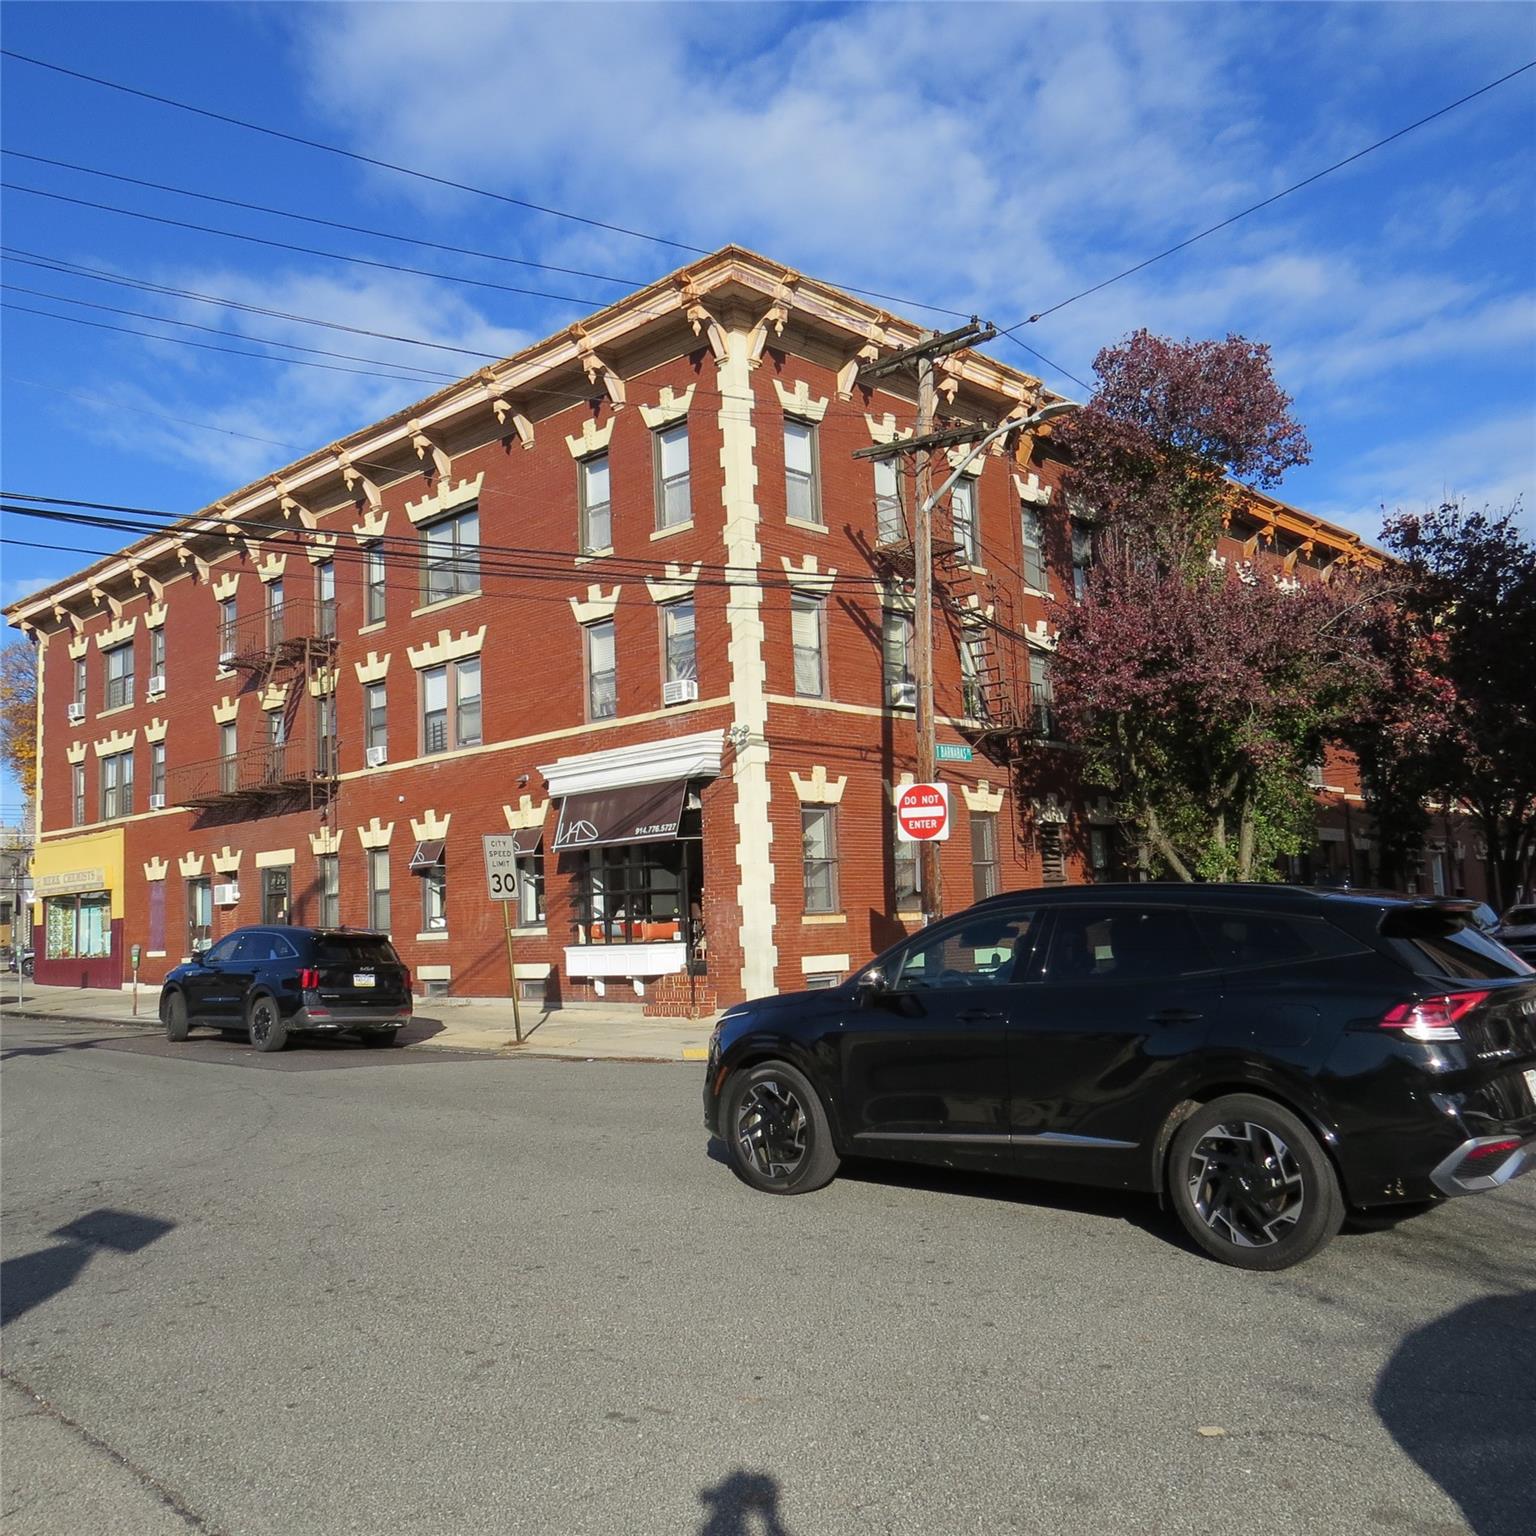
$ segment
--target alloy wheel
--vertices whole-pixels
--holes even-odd
[[[252,1043],[258,1045],[265,1043],[269,1037],[274,1019],[274,1009],[271,1003],[263,1001],[256,1004],[252,1009],[250,1028]]]
[[[1276,1132],[1256,1121],[1215,1125],[1202,1136],[1191,1153],[1188,1175],[1189,1196],[1197,1214],[1213,1232],[1238,1247],[1253,1248],[1275,1245],[1295,1228],[1306,1204],[1305,1181],[1294,1152]]]
[[[806,1157],[809,1120],[805,1107],[794,1090],[778,1079],[768,1078],[752,1084],[742,1098],[736,1117],[736,1141],[743,1161],[754,1167],[760,1176],[770,1179],[787,1178],[794,1174]]]

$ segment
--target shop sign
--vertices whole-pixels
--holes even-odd
[[[105,868],[95,867],[73,870],[51,872],[37,876],[34,882],[34,894],[38,897],[71,894],[104,890],[106,886]]]

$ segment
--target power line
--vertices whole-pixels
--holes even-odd
[[[5,301],[0,303],[0,308],[27,313],[57,321],[147,338],[152,340],[291,366],[299,366],[411,384],[434,385],[437,380],[404,374],[385,374],[367,370],[247,351],[115,325],[78,316],[63,315]]]
[[[345,254],[131,209],[7,181],[0,181],[0,188],[7,190],[186,230],[366,267],[580,306],[589,310],[600,310],[612,302],[586,297],[552,293],[476,278]]]
[[[1091,394],[1094,386],[1023,342],[1015,334],[1005,331],[998,333],[1031,356],[1045,364],[1059,374],[1071,380]]]
[[[332,351],[245,333],[159,315],[144,311],[113,306],[34,289],[0,281],[0,289],[124,316],[153,320],[158,323],[191,329],[268,346],[282,347],[311,354],[388,367],[407,367],[420,374],[449,381],[457,381],[462,375],[433,370],[417,365]]]
[[[300,315],[243,301],[157,283],[1,244],[0,253],[6,259],[45,270],[189,300],[322,328],[459,354],[491,361],[502,361],[502,354],[385,332],[339,322]]]
[[[236,117],[54,63],[2,47],[0,55],[94,85],[144,99],[162,105],[388,171],[554,217],[564,219],[700,256],[714,255],[711,249],[588,217],[455,180]],[[846,291],[892,304],[967,319],[969,313],[847,284],[835,284]]]
[[[633,289],[646,286],[651,280],[615,276],[548,264],[498,253],[482,251],[386,230],[378,230],[290,210],[278,208],[162,183],[3,147],[0,154],[82,174],[276,217],[309,223],[350,233],[416,245],[449,253],[610,283]]]
[[[1491,91],[1499,86],[1536,67],[1536,60],[1532,60],[1405,126],[1160,252],[1122,271],[1029,316],[1002,330],[1005,335],[1025,325],[1034,323],[1066,307],[1154,264],[1312,184]]]

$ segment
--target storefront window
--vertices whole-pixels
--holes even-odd
[[[45,939],[46,955],[48,959],[107,958],[111,952],[110,899],[104,892],[78,896],[50,897],[45,902]]]
[[[584,855],[578,904],[581,942],[600,943],[678,942],[684,938],[684,891],[688,891],[687,910],[692,913],[701,900],[702,885],[699,853],[680,840],[604,848]]]

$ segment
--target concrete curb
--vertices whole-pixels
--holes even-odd
[[[412,1042],[402,1046],[401,1050],[472,1053],[505,1059],[519,1057],[578,1062],[622,1062],[648,1064],[679,1065],[707,1060],[707,1048],[682,1046],[679,1055],[664,1056],[637,1054],[632,1050],[605,1052],[587,1047],[541,1047],[526,1041],[521,1045],[510,1039],[495,1044],[445,1043],[434,1040]],[[112,1018],[82,1014],[65,1014],[19,1009],[14,1005],[0,1004],[0,1021],[69,1022],[101,1027],[156,1032],[161,1027],[153,1015],[137,1019]]]

